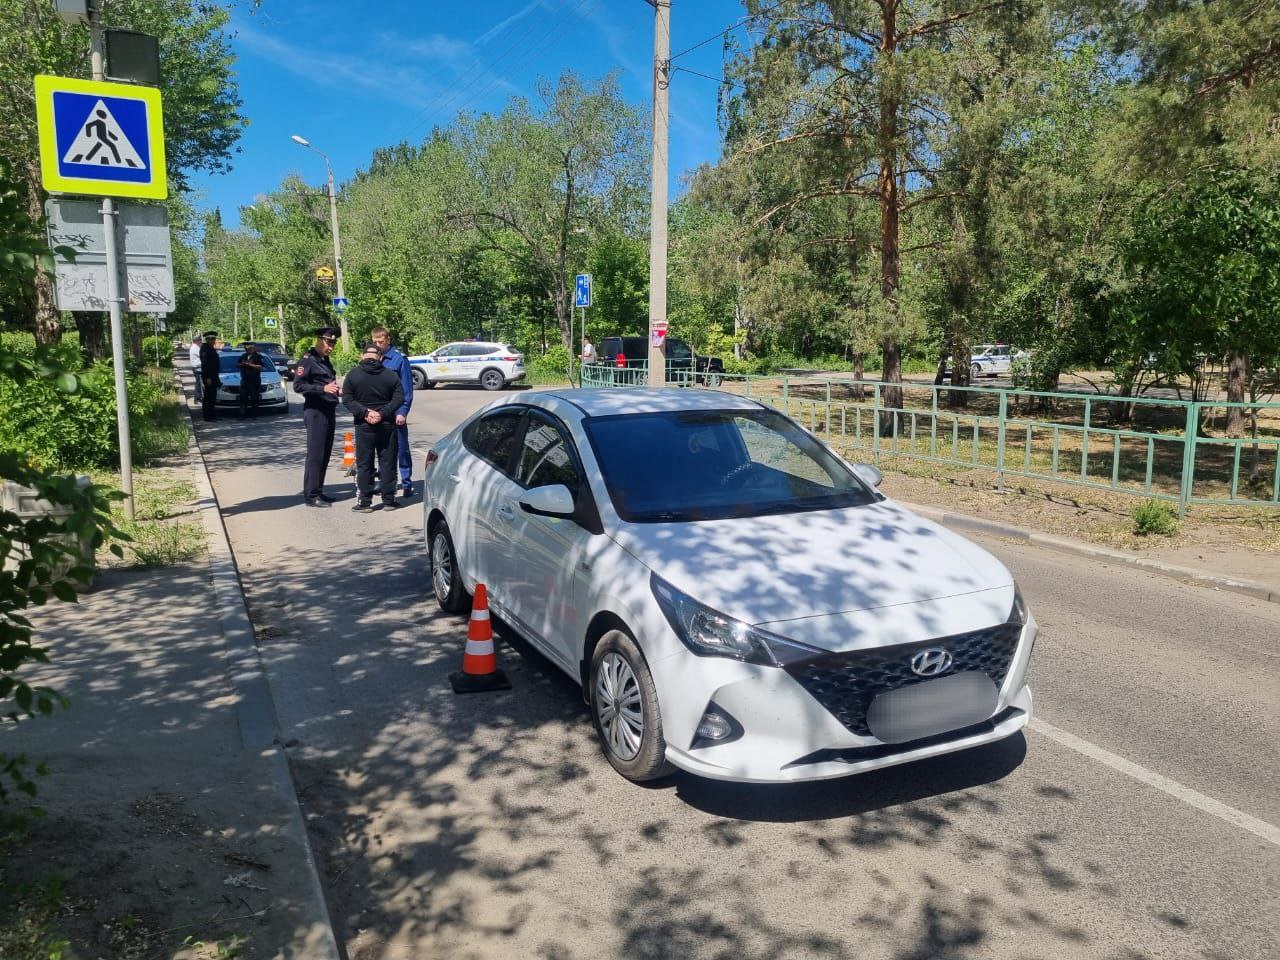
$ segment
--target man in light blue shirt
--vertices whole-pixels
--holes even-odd
[[[371,336],[381,355],[384,367],[393,370],[400,378],[404,393],[404,399],[395,416],[398,444],[398,460],[402,497],[412,497],[412,457],[409,448],[407,421],[413,398],[413,384],[411,366],[404,354],[393,345],[389,331],[384,327],[378,326],[371,331]]]

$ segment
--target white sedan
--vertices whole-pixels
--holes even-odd
[[[583,687],[606,757],[621,774],[637,782],[664,775],[674,767],[713,779],[778,782],[833,778],[977,746],[1010,736],[1028,723],[1033,702],[1025,680],[1036,628],[1007,569],[985,550],[881,496],[875,468],[849,465],[789,418],[756,401],[711,391],[615,389],[528,393],[487,406],[434,445],[427,457],[424,530],[435,597],[446,611],[464,611],[475,583],[486,583],[492,609]]]
[[[526,374],[523,355],[510,346],[499,342],[462,341],[446,344],[427,355],[413,355],[408,358],[414,389],[434,388],[438,383],[475,383],[490,391],[500,390],[509,383],[523,379]]]

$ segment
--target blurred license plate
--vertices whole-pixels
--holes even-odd
[[[884,743],[902,743],[947,732],[982,722],[995,712],[999,692],[989,677],[979,672],[965,672],[905,686],[881,694],[873,700],[868,710],[867,723],[871,733]]]

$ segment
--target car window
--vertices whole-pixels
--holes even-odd
[[[463,346],[462,350],[463,356],[477,357],[486,356],[493,352],[493,348],[488,345],[483,345],[471,344]]]
[[[497,412],[484,417],[473,424],[464,435],[464,443],[476,455],[504,472],[508,470],[517,435],[518,429],[523,412],[519,410]]]
[[[220,371],[224,373],[239,373],[238,363],[243,353],[238,351],[233,353],[221,352],[219,355],[219,361]]]
[[[451,344],[438,349],[433,355],[436,357],[452,357],[460,355],[461,345]]]
[[[628,522],[684,522],[748,517],[860,506],[876,501],[880,496],[860,481],[826,447],[775,411],[690,411],[632,414],[588,418],[584,424],[618,516]]]
[[[689,359],[692,355],[692,351],[686,343],[676,340],[670,340],[668,343],[668,356],[673,359]]]
[[[572,446],[562,428],[538,416],[532,416],[525,432],[517,480],[527,488],[561,484],[576,494],[583,481],[572,453]]]

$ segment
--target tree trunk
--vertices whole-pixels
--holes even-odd
[[[879,102],[879,138],[881,155],[877,186],[881,213],[881,292],[886,308],[886,326],[882,339],[882,381],[889,385],[884,391],[884,404],[887,410],[900,411],[903,406],[901,355],[899,342],[900,234],[900,204],[897,162],[897,124],[899,105],[896,94],[887,86],[894,81],[882,77]],[[892,61],[896,50],[896,2],[883,2],[883,25],[880,51],[882,60]],[[890,413],[882,417],[882,431],[895,432],[901,413]],[[886,76],[891,77],[893,70],[886,70]]]
[[[861,352],[854,352],[852,360],[852,369],[854,380],[857,381],[853,386],[853,392],[855,399],[861,400],[865,395],[865,390],[861,382],[865,377],[865,353]]]
[[[970,365],[972,351],[966,335],[959,328],[953,327],[950,345],[952,368],[951,382],[953,387],[968,387],[971,383],[971,372]],[[953,409],[965,407],[967,403],[967,393],[962,390],[950,390],[948,394],[948,406]]]
[[[43,345],[55,344],[60,341],[62,334],[60,315],[56,308],[53,277],[37,262],[34,283],[34,314],[32,318],[36,343]],[[28,213],[34,223],[44,224],[44,216],[42,182],[38,166],[28,163],[26,167],[26,189]]]
[[[1247,357],[1243,350],[1232,348],[1228,354],[1227,397],[1228,403],[1244,404],[1248,377],[1248,366]],[[1244,437],[1246,414],[1244,406],[1228,407],[1227,413],[1226,430],[1228,437],[1237,438]]]
[[[106,358],[108,353],[106,335],[106,325],[104,321],[104,314],[94,311],[78,311],[71,314],[79,334],[80,350],[85,364],[89,365]]]

